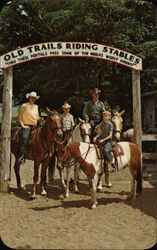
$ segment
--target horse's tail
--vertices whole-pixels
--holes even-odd
[[[136,179],[137,183],[136,192],[139,194],[143,193],[142,192],[142,181],[143,177],[142,168],[142,155],[139,160],[139,164],[138,165]]]

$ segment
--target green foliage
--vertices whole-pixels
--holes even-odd
[[[0,52],[1,54],[14,49],[32,44],[51,41],[79,41],[100,43],[113,46],[135,54],[143,58],[143,71],[141,75],[141,84],[142,92],[153,90],[157,88],[156,67],[156,36],[157,26],[155,22],[155,10],[152,5],[148,1],[136,0],[42,0],[15,0],[3,8],[0,17]],[[129,125],[132,121],[132,101],[131,70],[127,69],[115,64],[101,60],[78,58],[55,58],[47,60],[38,60],[23,64],[14,67],[14,98],[17,103],[25,102],[25,93],[34,90],[38,92],[41,97],[37,103],[42,107],[59,108],[65,101],[69,101],[72,105],[72,111],[75,116],[81,116],[84,102],[90,98],[89,90],[92,85],[98,85],[102,91],[100,99],[104,101],[107,108],[119,108],[119,110],[125,109],[127,110],[125,119]]]

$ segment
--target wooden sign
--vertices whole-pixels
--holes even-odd
[[[130,68],[134,70],[142,70],[142,59],[133,54],[110,46],[93,43],[73,42],[49,42],[43,43],[38,44],[30,45],[26,47],[20,48],[0,56],[0,69],[4,69],[17,64],[36,59],[51,57],[80,57],[95,58],[109,61],[117,63]]]

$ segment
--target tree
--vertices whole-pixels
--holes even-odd
[[[48,0],[44,1],[40,0],[15,0],[2,9],[0,20],[0,50],[1,54],[14,49],[28,45],[42,42],[53,41],[78,41],[93,42],[110,45],[125,50],[143,58],[144,65],[144,69],[141,75],[142,88],[142,92],[148,91],[156,88],[157,84],[156,75],[156,52],[156,33],[155,12],[152,5],[148,1],[126,0],[91,0],[64,0],[60,1],[56,0]],[[40,95],[39,104],[44,108],[47,106],[54,108],[59,108],[65,100],[71,102],[75,116],[81,115],[82,109],[85,101],[90,98],[89,93],[90,87],[94,84],[99,86],[102,90],[101,100],[105,100],[106,105],[112,107],[116,107],[120,109],[127,107],[127,111],[126,119],[131,123],[132,110],[131,71],[116,64],[95,59],[67,58],[52,58],[54,59],[36,61],[23,64],[14,68],[14,97],[18,103],[23,102],[27,91],[36,90]]]

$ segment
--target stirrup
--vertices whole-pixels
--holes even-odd
[[[23,165],[25,162],[25,157],[26,156],[22,155],[18,158],[18,161],[21,162],[19,163]]]

